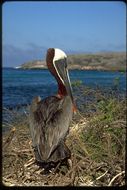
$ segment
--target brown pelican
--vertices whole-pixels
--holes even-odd
[[[35,153],[35,157],[38,162],[43,162],[47,163],[52,162],[57,162],[63,160],[67,158],[70,158],[70,151],[66,145],[65,144],[65,139],[68,133],[69,129],[69,125],[72,119],[72,117],[73,113],[76,109],[73,98],[71,86],[67,67],[67,57],[65,53],[61,50],[59,49],[49,48],[47,51],[46,61],[48,68],[57,81],[58,85],[58,92],[56,95],[48,97],[44,99],[42,101],[40,97],[36,97],[34,98],[30,107],[30,128],[32,139],[32,144],[34,148]]]

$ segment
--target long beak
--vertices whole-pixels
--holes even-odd
[[[71,97],[74,107],[73,111],[75,112],[76,111],[76,107],[74,101],[72,91],[72,89],[69,76],[67,66],[67,60],[65,59],[60,59],[62,60],[55,61],[54,66],[58,76],[59,76],[60,81],[62,82],[66,89],[68,95]]]
[[[68,68],[67,70],[66,68],[63,76],[66,90],[67,90],[67,94],[71,97],[72,101],[73,101],[72,89],[69,76],[68,72]]]
[[[63,78],[65,85],[65,86],[67,93],[71,98],[73,103],[73,112],[75,113],[77,109],[75,104],[72,92],[72,89],[70,80],[68,72],[68,71],[67,67],[65,70],[64,68]]]
[[[66,59],[62,59],[57,61],[56,61],[54,65],[58,76],[61,82],[62,82],[66,89],[68,95],[71,97],[71,98],[73,102],[73,98],[71,85],[69,76],[67,66],[67,60]]]

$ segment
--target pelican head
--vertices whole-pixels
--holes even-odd
[[[69,95],[71,98],[73,103],[73,98],[71,85],[69,76],[67,66],[67,56],[62,50],[55,48],[49,48],[47,51],[46,61],[47,63],[48,68],[53,75],[56,79],[58,84],[58,95],[61,96]]]

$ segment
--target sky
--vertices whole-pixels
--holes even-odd
[[[80,2],[76,1],[64,2],[43,1],[39,2],[35,1],[31,2],[23,1],[18,2],[14,1],[7,1],[2,6],[2,63],[4,67],[14,67],[22,64],[28,61],[35,60],[45,60],[46,53],[47,49],[51,47],[56,48],[60,48],[68,54],[83,53],[108,52],[112,51],[116,52],[126,51],[126,3],[119,1],[113,2],[115,1],[86,2],[84,1]]]

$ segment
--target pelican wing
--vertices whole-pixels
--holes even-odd
[[[45,161],[49,160],[51,156],[55,150],[59,145],[61,141],[63,141],[66,136],[68,132],[70,122],[72,119],[72,102],[70,97],[66,96],[62,99],[60,99],[54,96],[50,97],[49,97],[44,100],[38,102],[34,101],[33,102],[30,109],[30,124],[33,146],[37,148],[37,151],[40,159]]]

